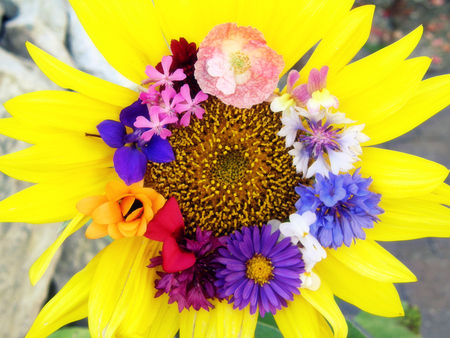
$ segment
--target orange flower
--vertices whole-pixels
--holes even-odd
[[[156,213],[165,203],[164,197],[153,189],[143,187],[143,181],[127,186],[124,182],[118,181],[109,181],[105,188],[105,195],[97,195],[88,197],[78,202],[77,207],[78,211],[84,214],[92,217],[93,221],[86,231],[86,237],[92,239],[100,238],[108,235],[114,239],[120,239],[124,237],[141,236],[146,232],[148,222],[151,220]]]

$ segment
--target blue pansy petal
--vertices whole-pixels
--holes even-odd
[[[126,134],[126,130],[124,125],[117,121],[110,120],[106,120],[97,125],[97,129],[99,132],[101,137],[105,143],[109,146],[113,148],[119,148],[124,146],[124,142],[123,139]]]
[[[134,147],[123,147],[116,150],[113,159],[115,169],[120,178],[128,185],[141,181],[144,177],[146,170],[147,161],[147,157],[136,148]]]
[[[134,123],[136,119],[138,116],[142,116],[148,119],[150,119],[148,109],[146,104],[142,104],[142,101],[139,99],[136,101],[131,105],[123,109],[120,114],[120,121],[125,125],[134,129]]]
[[[175,160],[175,156],[172,147],[167,139],[163,139],[158,136],[154,135],[148,143],[141,149],[146,156],[149,161],[157,163],[166,163]]]

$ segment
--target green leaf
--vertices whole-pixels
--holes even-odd
[[[390,318],[380,317],[363,312],[361,312],[354,317],[354,321],[375,338],[417,338],[421,335],[416,335],[401,324],[397,318]]]
[[[346,321],[348,325],[348,334],[347,338],[368,338],[356,325],[354,322],[348,319],[346,319]]]
[[[283,336],[278,328],[274,318],[272,314],[271,313],[267,313],[264,318],[260,316],[259,315],[258,322],[256,328],[255,334],[255,338],[283,338]]]
[[[73,327],[71,328],[64,328],[57,331],[49,336],[49,338],[90,338],[89,330],[86,328],[77,327]]]

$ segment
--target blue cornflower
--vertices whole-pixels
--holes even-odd
[[[313,187],[301,186],[294,189],[301,197],[295,205],[297,209],[297,214],[302,214],[307,211],[311,211],[316,213],[317,219],[310,227],[310,233],[317,238],[322,246],[336,249],[344,244],[349,247],[355,238],[365,239],[366,235],[362,228],[373,228],[375,222],[379,220],[377,216],[385,211],[378,206],[382,195],[367,190],[372,182],[372,178],[362,178],[358,169],[352,174],[335,175],[329,172],[329,178],[325,177],[320,174],[315,174],[316,182]]]
[[[215,259],[223,266],[216,269],[216,281],[215,286],[219,287],[219,295],[224,298],[231,296],[229,302],[234,303],[233,307],[242,310],[250,304],[250,313],[255,314],[258,308],[262,317],[268,312],[274,314],[283,307],[287,306],[286,300],[293,300],[293,294],[300,294],[299,288],[301,284],[300,275],[305,272],[305,266],[298,248],[291,243],[290,238],[285,238],[277,243],[281,231],[278,230],[272,234],[270,225],[263,225],[261,229],[257,226],[245,227],[240,231],[235,231],[226,242],[227,247],[218,249],[219,257]]]
[[[146,129],[137,128],[133,125],[139,115],[149,119],[149,114],[147,106],[140,99],[122,110],[120,116],[120,122],[111,120],[106,120],[97,125],[97,128],[103,141],[109,146],[113,148],[117,148],[113,158],[114,168],[121,179],[128,185],[141,181],[144,177],[146,170],[148,161],[159,163],[165,163],[173,161],[175,157],[172,147],[167,139],[163,139],[156,135],[148,142],[142,139],[141,136]],[[127,133],[126,126],[132,128],[133,132]]]

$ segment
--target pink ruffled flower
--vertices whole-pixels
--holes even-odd
[[[180,81],[185,79],[186,77],[182,69],[178,69],[170,75],[170,68],[173,59],[172,56],[163,56],[161,63],[163,69],[163,73],[161,73],[154,67],[150,65],[146,66],[145,74],[150,77],[142,82],[142,84],[146,84],[154,82],[154,84],[150,87],[153,88],[163,85],[169,87],[173,87],[173,81]]]
[[[195,77],[202,91],[217,97],[227,104],[240,108],[249,108],[266,100],[276,88],[279,76],[284,67],[282,56],[278,55],[275,51],[268,47],[262,33],[251,27],[238,27],[236,23],[225,23],[213,28],[200,45],[197,56],[198,60],[195,65]]]
[[[184,99],[184,102],[179,103],[176,108],[179,113],[186,112],[180,120],[180,124],[187,127],[190,123],[190,117],[193,113],[198,119],[202,119],[203,115],[205,111],[199,104],[204,101],[208,99],[208,95],[201,91],[197,93],[194,99],[192,100],[190,92],[190,88],[188,84],[186,84],[181,87],[179,95]]]
[[[320,71],[314,68],[310,71],[307,84],[303,84],[297,87],[293,90],[292,95],[300,102],[302,106],[306,106],[310,114],[311,113],[318,113],[321,107],[328,108],[333,107],[337,109],[339,106],[339,102],[337,98],[329,93],[329,92],[326,88],[326,79],[329,67],[323,66]]]

